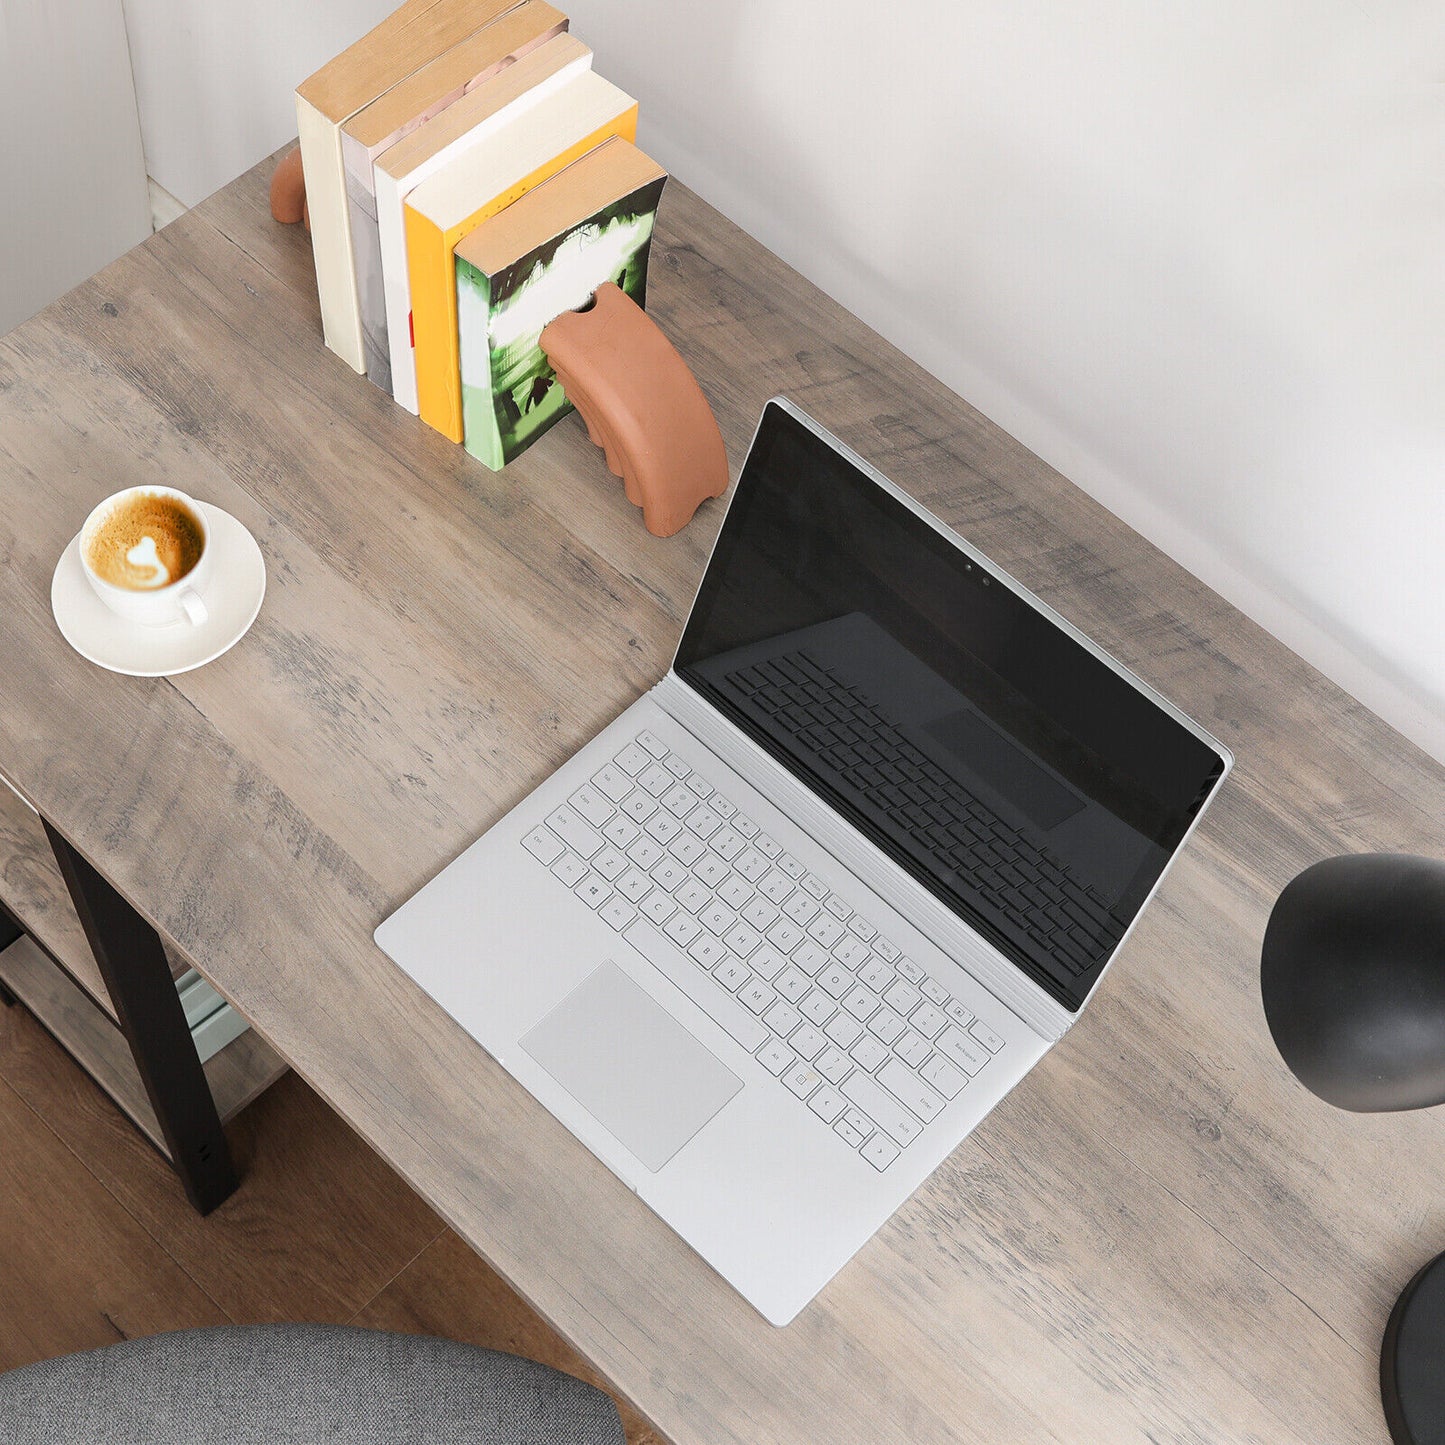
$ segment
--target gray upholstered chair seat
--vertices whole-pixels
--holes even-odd
[[[164,1334],[35,1364],[0,1375],[0,1440],[9,1445],[269,1445],[319,1445],[323,1442],[395,1445],[624,1445],[618,1410],[606,1393],[533,1361],[447,1341],[337,1326],[259,1325]]]

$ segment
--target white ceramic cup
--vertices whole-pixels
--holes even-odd
[[[213,568],[213,551],[208,525],[199,503],[173,487],[143,485],[125,489],[105,499],[92,510],[82,528],[79,541],[80,560],[90,586],[108,608],[122,618],[147,626],[166,626],[177,623],[199,626],[207,620],[208,612],[202,596]],[[89,563],[89,544],[96,530],[112,513],[132,499],[145,496],[168,497],[183,503],[200,525],[203,547],[197,563],[182,577],[163,586],[147,589],[125,589],[98,576]]]

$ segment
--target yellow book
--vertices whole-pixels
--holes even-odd
[[[635,141],[637,108],[635,100],[593,72],[585,71],[512,122],[491,131],[482,143],[460,155],[409,193],[405,203],[406,250],[411,299],[419,411],[422,419],[457,443],[463,440],[459,344],[454,253],[457,243],[487,219],[613,135]]]

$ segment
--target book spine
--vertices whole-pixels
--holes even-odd
[[[415,365],[411,337],[411,301],[403,199],[398,182],[381,169],[375,172],[377,214],[393,399],[413,415],[418,415]]]
[[[392,393],[390,352],[388,343],[382,263],[371,153],[343,131],[342,146],[352,255],[362,333],[363,359],[368,379],[388,394]]]
[[[352,257],[340,130],[298,93],[296,107],[312,245],[325,344],[357,372],[365,371],[359,308]]]
[[[488,276],[462,258],[456,257],[456,268],[463,431],[463,444],[468,452],[493,470],[500,470],[505,462],[496,409],[498,404],[491,355],[491,288]]]
[[[613,135],[635,142],[638,107],[635,103],[527,175],[446,233],[408,206],[406,210],[408,263],[411,282],[419,411],[422,419],[455,442],[463,442],[459,348],[454,252],[456,244],[478,225]],[[423,250],[413,250],[414,231]]]

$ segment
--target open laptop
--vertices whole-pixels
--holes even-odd
[[[1071,1025],[1232,763],[1227,750],[785,400],[767,404],[668,675],[377,929],[377,943],[562,1122],[775,1325],[788,1323]]]

